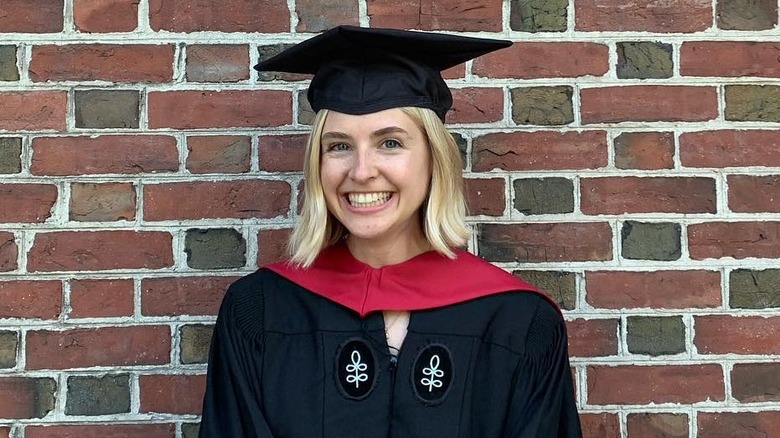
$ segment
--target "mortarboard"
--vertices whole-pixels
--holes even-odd
[[[441,76],[441,71],[482,55],[512,45],[510,41],[391,29],[339,26],[293,46],[273,57],[259,63],[254,68],[259,71],[274,71],[313,74],[307,96],[313,110],[330,109],[347,114],[360,115],[397,107],[412,106],[432,109],[442,120],[452,105],[452,94]]]

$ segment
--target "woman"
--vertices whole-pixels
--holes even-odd
[[[223,301],[213,337],[200,437],[579,437],[580,433],[567,354],[565,325],[556,306],[531,286],[461,249],[468,237],[458,148],[442,122],[453,101],[440,71],[511,43],[438,34],[342,26],[306,41],[258,65],[256,69],[315,74],[307,94],[316,116],[308,146],[305,167],[305,199],[300,220],[291,236],[291,261],[270,265],[234,283]]]

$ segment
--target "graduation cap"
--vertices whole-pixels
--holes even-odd
[[[482,55],[512,45],[510,41],[391,29],[339,26],[287,49],[275,56],[259,63],[254,68],[259,71],[272,71],[313,74],[307,96],[313,110],[329,109],[348,114],[360,115],[392,108],[411,106],[431,109],[443,120],[452,103],[452,95],[441,75],[441,71]]]

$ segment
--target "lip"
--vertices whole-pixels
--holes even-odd
[[[349,212],[357,214],[372,214],[386,209],[390,207],[390,205],[394,203],[396,199],[396,192],[389,192],[390,196],[387,201],[379,205],[367,207],[358,207],[354,206],[349,202],[348,197],[348,193],[342,194],[339,198],[343,209]],[[357,192],[349,192],[352,193],[359,193]],[[372,193],[377,193],[375,192],[369,192]]]

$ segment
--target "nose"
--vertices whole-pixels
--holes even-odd
[[[349,177],[356,182],[365,182],[377,176],[377,168],[373,156],[370,152],[370,150],[361,150],[356,153],[349,173]]]

